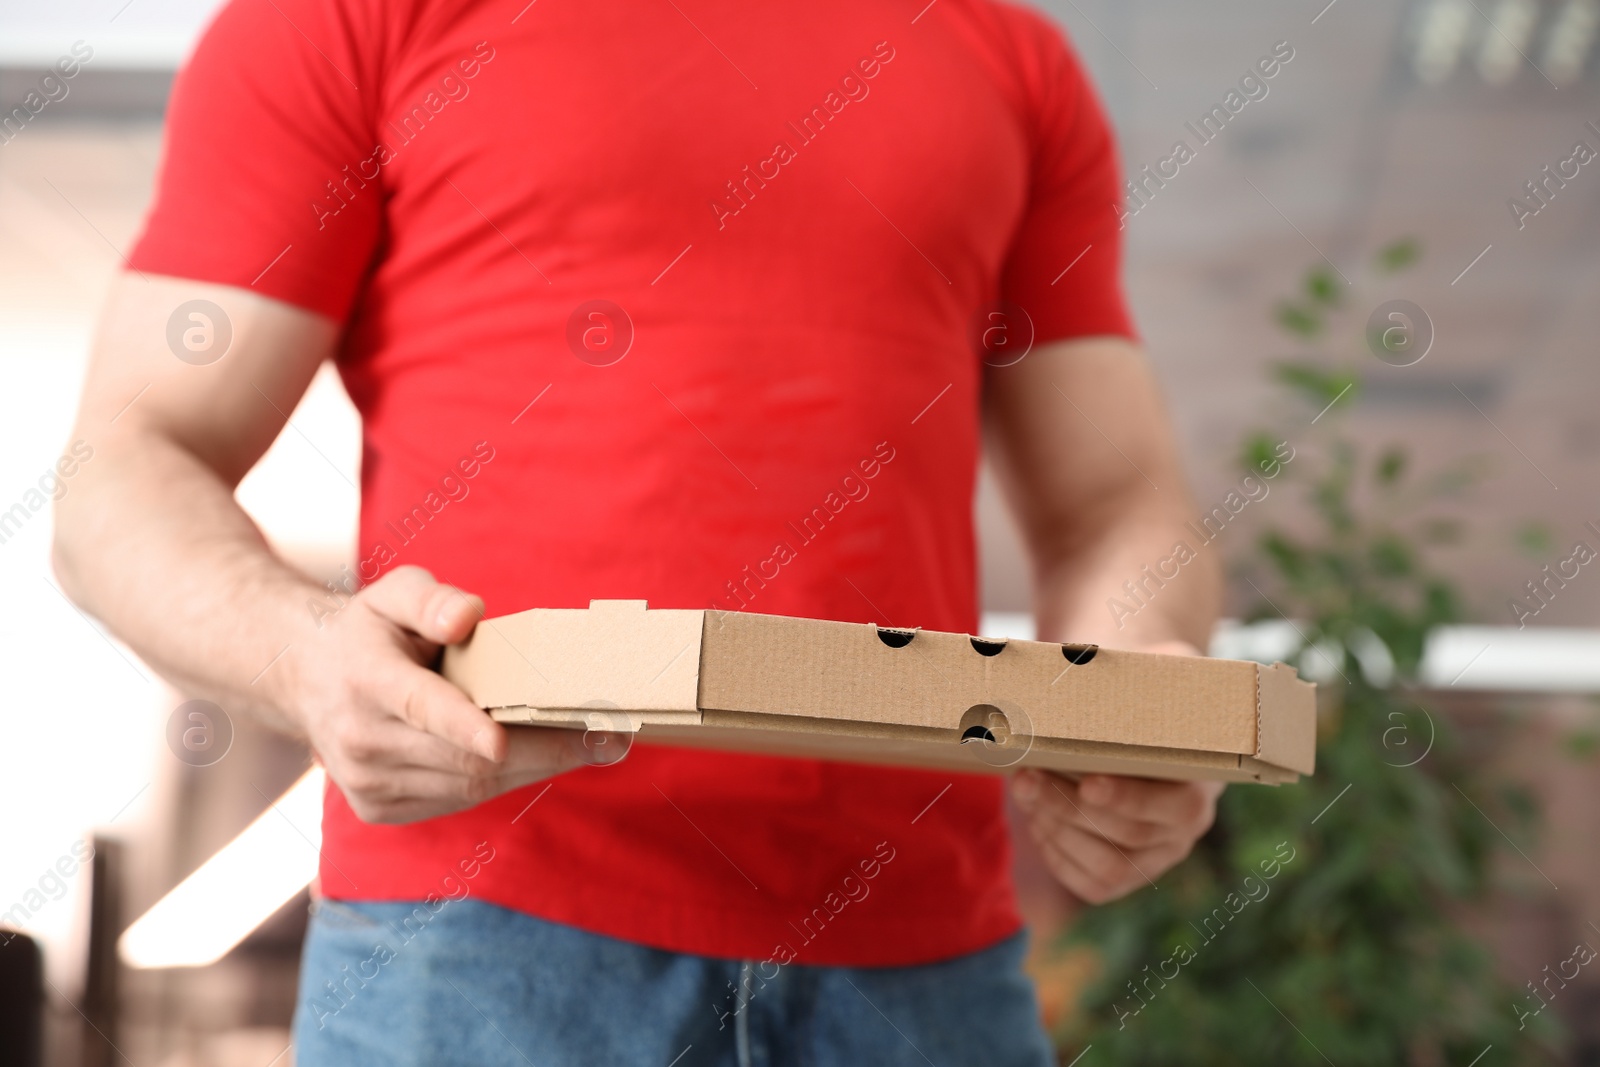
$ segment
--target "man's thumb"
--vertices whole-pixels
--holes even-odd
[[[426,569],[407,565],[396,568],[362,590],[360,595],[369,608],[384,618],[437,644],[453,644],[465,640],[484,613],[484,601],[452,586],[440,583]]]

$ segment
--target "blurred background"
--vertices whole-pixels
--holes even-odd
[[[1230,793],[1218,830],[1170,887],[1081,921],[1036,870],[1018,871],[1037,942],[1032,964],[1066,1063],[1499,1063],[1600,1064],[1600,894],[1600,570],[1586,565],[1600,547],[1600,362],[1600,47],[1600,0],[1314,0],[1310,2],[1055,0],[1041,5],[1066,28],[1095,76],[1118,129],[1125,172],[1141,184],[1125,203],[1129,288],[1140,326],[1165,381],[1201,507],[1222,503],[1263,443],[1290,442],[1296,458],[1217,540],[1231,567],[1230,615],[1214,654],[1295,660],[1324,685],[1322,767],[1311,785]],[[49,515],[27,496],[63,450],[97,308],[150,199],[171,77],[216,4],[211,0],[0,0],[0,120],[13,113],[59,56],[92,52],[65,96],[0,129],[0,514],[0,643],[7,664],[0,795],[0,927],[23,933],[0,947],[0,1062],[270,1065],[291,1063],[287,1025],[319,827],[306,753],[213,709],[191,707],[60,594],[48,565]],[[334,376],[327,370],[238,494],[287,557],[324,578],[354,557],[360,427]],[[1267,841],[1293,840],[1298,857],[1268,903],[1245,912],[1172,992],[1128,984],[1170,953],[1175,929],[1218,904]],[[986,480],[978,496],[987,632],[1027,636],[1029,595],[1022,550]],[[1247,94],[1240,79],[1274,53],[1281,67]]]

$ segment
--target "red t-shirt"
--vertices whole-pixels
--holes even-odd
[[[978,621],[972,512],[982,368],[972,337],[997,299],[1026,309],[1038,341],[1131,331],[1120,290],[1116,162],[1104,114],[1069,47],[1041,15],[988,0],[813,0],[756,5],[720,0],[232,0],[177,80],[158,195],[131,265],[143,271],[230,284],[314,310],[347,324],[337,364],[363,420],[361,577],[407,562],[484,597],[491,615],[612,598],[970,632]],[[452,816],[404,826],[363,825],[336,788],[326,794],[321,891],[333,898],[388,900],[468,893],[525,912],[648,945],[721,957],[872,966],[930,961],[982,948],[1017,930],[1000,778],[637,745],[621,765],[585,768]]]

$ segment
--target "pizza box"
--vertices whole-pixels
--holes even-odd
[[[645,601],[596,600],[586,609],[535,609],[481,621],[466,643],[446,649],[441,673],[501,723],[629,732],[654,743],[987,773],[1031,766],[1069,773],[1109,773],[1158,778],[1288,783],[1314,770],[1315,688],[1287,665],[1151,654],[1080,645],[1017,640],[740,612],[648,608]]]

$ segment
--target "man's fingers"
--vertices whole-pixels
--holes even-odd
[[[1103,903],[1121,896],[1162,875],[1187,855],[1195,840],[1210,824],[1220,786],[1216,783],[1172,783],[1107,776],[1088,776],[1076,782],[1047,772],[1029,770],[1018,773],[1013,780],[1013,795],[1027,819],[1027,826],[1052,872],[1068,888],[1089,903]]]
[[[1138,863],[1132,855],[1115,847],[1095,834],[1069,826],[1047,833],[1035,834],[1035,840],[1051,869],[1072,892],[1089,903],[1098,904],[1117,898],[1147,883]]]
[[[374,766],[431,770],[454,775],[494,775],[504,772],[506,764],[493,761],[395,717],[382,717],[372,727],[371,758],[364,761]]]
[[[385,768],[380,774],[369,771],[359,772],[340,785],[353,809],[363,821],[371,823],[404,823],[456,812],[475,805],[527,782],[521,775],[507,781],[500,776],[468,776],[420,768]]]
[[[1078,783],[1077,798],[1090,815],[1114,811],[1128,818],[1192,829],[1209,825],[1214,809],[1215,798],[1221,791],[1220,783],[1198,782],[1174,782],[1106,775],[1086,775]]]
[[[426,569],[408,565],[396,568],[361,591],[361,599],[372,610],[384,618],[437,644],[453,644],[465,640],[485,611],[482,599],[438,582]]]
[[[394,746],[394,754],[405,752],[431,762],[427,765],[365,763],[347,768],[336,778],[359,817],[368,822],[403,823],[455,812],[594,761],[583,759],[584,732],[557,728],[529,728],[512,731],[513,741],[505,764],[492,764],[458,751],[440,740],[397,723],[413,740]],[[428,743],[465,757],[475,768],[465,773],[437,767],[443,754],[431,749]]]
[[[631,734],[558,727],[518,726],[508,729],[508,750],[504,765],[507,773],[522,768],[559,764],[558,770],[565,770],[584,765],[607,766],[620,761],[628,753],[632,738]]]
[[[411,735],[406,738],[394,737],[391,750],[394,763],[464,774],[524,775],[523,783],[586,765],[603,766],[621,761],[627,752],[633,735],[565,727],[505,726],[496,723],[452,685],[431,672],[418,667],[409,701],[402,702],[400,720],[394,724]],[[492,754],[480,734],[491,729],[498,747]]]
[[[1167,843],[1192,841],[1193,832],[1185,827],[1133,818],[1116,809],[1090,808],[1080,797],[1078,783],[1048,774],[1041,774],[1039,793],[1026,804],[1019,796],[1019,804],[1041,828],[1075,827],[1103,837],[1124,848],[1141,849]],[[1013,792],[1020,792],[1023,782],[1019,781]]]
[[[1040,843],[1038,847],[1041,860],[1058,882],[1079,899],[1091,904],[1101,903],[1095,881],[1069,854],[1049,844]]]
[[[501,793],[583,766],[615,763],[627,753],[627,735],[571,729],[505,728],[474,704],[461,690],[421,664],[439,644],[459,641],[469,634],[483,613],[483,601],[436,582],[427,570],[401,566],[360,592],[356,612],[340,620],[336,640],[321,661],[324,686],[307,691],[315,698],[308,713],[313,743],[359,817],[370,822],[404,822],[441,815],[471,807]]]
[[[1079,825],[1071,816],[1072,803],[1046,783],[1037,797],[1021,805],[1026,816],[1028,831],[1038,845],[1059,848],[1085,870],[1100,876],[1131,870],[1133,865],[1124,858],[1128,851],[1092,827]]]
[[[500,763],[505,760],[508,742],[506,728],[496,723],[452,684],[439,675],[425,668],[407,663],[393,673],[391,682],[382,686],[378,696],[386,708],[410,725],[493,762]]]

